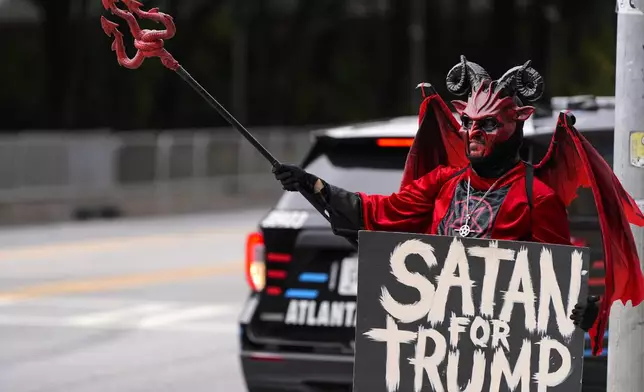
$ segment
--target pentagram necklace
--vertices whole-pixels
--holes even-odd
[[[467,194],[466,201],[466,214],[464,220],[464,224],[460,227],[458,231],[461,237],[466,237],[471,234],[472,231],[469,225],[472,215],[469,210],[470,196],[470,188],[471,178],[468,174]],[[505,176],[500,177],[502,178],[497,179],[492,185],[480,199],[478,203],[477,203],[471,211],[475,212],[479,206],[491,191]]]

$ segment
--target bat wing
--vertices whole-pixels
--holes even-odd
[[[631,196],[627,193],[609,165],[595,149],[574,127],[574,117],[568,113],[561,113],[549,148],[543,160],[535,166],[535,176],[553,189],[567,206],[576,198],[578,188],[591,188],[596,204],[602,237],[604,255],[605,279],[605,294],[601,304],[599,317],[590,332],[592,350],[594,355],[602,354],[603,338],[611,304],[619,300],[624,304],[631,300],[634,307],[644,300],[644,282],[635,243],[629,223],[642,227],[644,223],[644,215]]]
[[[466,155],[465,142],[459,135],[460,125],[446,104],[430,85],[430,95],[423,100],[419,112],[419,127],[407,157],[401,184],[401,188],[422,177],[439,166],[444,166],[461,168],[466,167],[469,163]]]

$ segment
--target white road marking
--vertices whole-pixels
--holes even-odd
[[[170,308],[169,306],[161,304],[150,304],[152,305],[135,306],[137,307],[119,309],[112,311],[94,313],[70,318],[69,322],[75,325],[82,326],[87,326],[114,323],[135,316],[142,316],[142,315],[164,311]]]
[[[223,305],[221,306],[207,306],[195,307],[188,309],[174,311],[148,317],[138,322],[138,326],[142,328],[151,328],[174,324],[181,322],[190,321],[229,314],[233,313],[233,309],[229,306]]]
[[[15,303],[13,302],[15,301],[9,300],[0,300],[0,307],[5,306],[9,306]]]
[[[195,303],[139,301],[122,299],[60,298],[56,299],[41,299],[29,301],[2,302],[3,310],[0,314],[0,326],[53,327],[63,327],[114,330],[149,330],[175,332],[235,333],[239,330],[237,322],[234,316],[239,310],[239,305],[232,303],[207,305]],[[78,309],[71,316],[52,315],[43,315],[47,308]],[[23,314],[25,309],[30,309],[33,305],[36,315]],[[10,314],[12,308],[21,310],[21,314]]]
[[[106,324],[80,325],[68,319],[61,319],[53,317],[30,316],[18,315],[0,315],[0,326],[45,327],[66,327],[107,330],[152,330],[168,332],[191,332],[214,333],[237,333],[238,327],[236,323],[232,322],[216,322],[197,324],[179,324],[170,326],[166,325],[145,327],[135,325],[119,324]]]

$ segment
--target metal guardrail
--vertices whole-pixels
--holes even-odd
[[[94,130],[82,134],[30,133],[0,137],[0,222],[30,220],[24,216],[34,212],[34,206],[56,205],[61,219],[81,208],[110,206],[126,213],[137,214],[137,210],[168,212],[180,210],[207,208],[216,204],[218,198],[270,200],[281,193],[270,172],[270,165],[250,144],[231,128],[176,131],[112,133]],[[251,128],[254,136],[282,162],[300,162],[310,145],[310,128]],[[31,211],[15,212],[16,206],[31,206]]]

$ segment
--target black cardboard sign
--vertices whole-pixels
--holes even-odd
[[[589,250],[585,248],[523,242],[499,241],[399,233],[368,232],[362,231],[359,238],[358,292],[354,392],[411,392],[430,391],[444,392],[531,391],[581,391],[584,344],[584,332],[574,326],[569,316],[575,304],[587,297]]]

